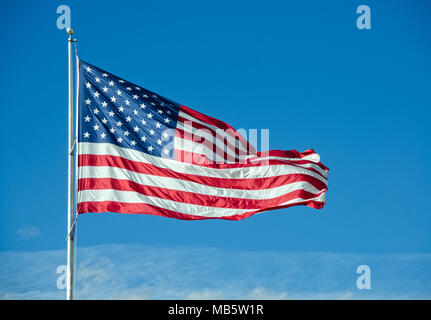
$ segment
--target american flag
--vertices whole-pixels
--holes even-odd
[[[274,150],[260,153],[228,124],[179,104],[83,61],[79,59],[78,135],[78,214],[109,212],[135,214],[150,214],[188,220],[215,218],[233,220],[239,220],[264,211],[298,205],[304,205],[320,209],[325,205],[328,170],[320,161],[320,157],[312,149],[304,152]]]

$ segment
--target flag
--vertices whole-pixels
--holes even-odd
[[[247,140],[228,124],[170,100],[83,61],[79,59],[78,128],[78,163],[77,206],[78,214],[108,212],[134,214],[149,214],[188,220],[215,218],[233,220],[239,220],[264,211],[300,205],[321,209],[325,204],[328,170],[320,161],[320,157],[312,150],[302,152],[277,150],[258,152]]]

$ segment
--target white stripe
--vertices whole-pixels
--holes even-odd
[[[273,156],[266,156],[262,155],[263,151],[258,159],[257,157],[256,160],[274,159],[278,159],[288,161],[297,161],[306,160],[311,161],[315,163],[319,163],[320,161],[320,155],[316,153],[313,153],[309,155],[305,156],[301,158],[292,158]]]
[[[299,181],[273,188],[260,190],[250,190],[223,188],[208,186],[199,183],[168,177],[164,177],[138,173],[125,169],[105,166],[101,167],[97,166],[86,166],[80,168],[79,174],[80,178],[109,178],[127,180],[143,185],[151,186],[195,193],[211,196],[227,197],[234,198],[263,200],[278,197],[296,190],[302,189],[311,193],[316,194],[321,191],[316,188],[307,182]]]
[[[282,204],[281,205],[281,206],[295,203],[300,202],[307,201],[314,201],[325,202],[326,194],[327,193],[323,193],[316,197],[309,199],[305,199],[299,198],[290,200]]]
[[[177,172],[202,176],[230,179],[250,179],[270,177],[288,174],[305,174],[316,178],[326,184],[326,179],[320,175],[305,168],[288,165],[266,165],[237,168],[219,169],[211,168],[164,158],[153,156],[146,153],[127,148],[123,148],[109,143],[86,143],[80,142],[78,145],[80,154],[106,155],[119,156],[133,161],[137,161],[151,164],[160,168],[166,168]]]
[[[224,217],[242,214],[252,211],[259,210],[257,209],[241,209],[221,208],[211,207],[189,204],[143,195],[135,192],[129,191],[105,190],[86,190],[78,192],[78,202],[88,202],[111,201],[129,203],[144,203],[153,205],[162,208],[178,212],[195,216],[212,217]],[[283,205],[298,203],[305,201],[324,201],[325,197],[323,193],[321,196],[306,200],[299,198],[288,201],[282,204]]]

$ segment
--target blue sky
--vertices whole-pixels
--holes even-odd
[[[16,294],[21,280],[8,257],[13,254],[34,261],[34,269],[41,260],[28,258],[33,254],[39,257],[52,256],[50,273],[44,274],[51,289],[41,283],[33,285],[44,292],[55,292],[56,264],[65,263],[67,164],[67,45],[65,32],[56,28],[56,7],[61,4],[70,5],[80,58],[196,110],[223,120],[237,128],[270,129],[270,149],[315,149],[330,172],[326,206],[321,211],[305,207],[295,207],[264,213],[242,221],[183,221],[146,215],[135,216],[112,214],[80,216],[78,224],[78,259],[92,251],[97,259],[107,259],[117,266],[123,260],[138,266],[145,258],[120,258],[115,253],[118,245],[135,257],[135,246],[183,254],[186,248],[212,260],[202,247],[216,249],[220,256],[257,251],[255,267],[243,281],[253,283],[266,253],[275,251],[287,259],[289,254],[302,255],[296,261],[322,275],[330,268],[351,274],[335,286],[320,284],[312,277],[296,277],[296,284],[283,283],[287,288],[275,287],[273,279],[296,274],[283,270],[287,266],[274,264],[267,282],[229,291],[209,281],[208,286],[194,285],[184,292],[218,290],[228,297],[245,297],[256,288],[280,297],[289,297],[292,287],[299,296],[302,288],[310,288],[311,296],[324,292],[355,292],[355,267],[371,256],[382,274],[402,274],[406,283],[413,281],[409,297],[431,295],[431,272],[425,268],[431,253],[431,220],[428,191],[431,177],[429,140],[431,48],[430,4],[425,1],[347,1],[204,1],[43,1],[8,1],[1,4],[0,35],[2,39],[0,88],[3,119],[1,127],[2,145],[0,192],[0,273],[16,278],[15,284],[0,277],[0,297]],[[372,30],[357,30],[356,25],[356,7],[366,3],[371,7]],[[370,297],[384,296],[394,292],[398,279],[387,276],[383,287],[371,289]],[[327,261],[303,258],[319,252],[340,257]],[[415,262],[394,265],[389,257],[400,255]],[[217,269],[219,279],[228,281],[232,275]],[[19,294],[24,297],[32,297],[23,286]],[[114,278],[122,282],[126,292],[130,281]],[[234,263],[242,265],[246,259],[238,259]],[[164,268],[170,263],[163,257]],[[149,253],[148,259],[158,259]],[[339,259],[351,259],[342,264]],[[95,269],[98,261],[90,263]]]
[[[275,251],[229,250],[211,247],[193,246],[149,246],[142,244],[109,244],[80,248],[77,264],[77,297],[83,299],[297,299],[429,299],[431,254],[388,254],[382,255]],[[0,266],[9,273],[0,273],[0,299],[64,299],[64,291],[56,289],[57,267],[64,260],[65,250],[49,250],[33,252],[13,251],[0,252]],[[371,290],[358,290],[355,285],[357,274],[353,271],[364,262],[368,263],[372,271]]]

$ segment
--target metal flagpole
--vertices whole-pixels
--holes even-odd
[[[67,300],[73,300],[74,298],[74,237],[75,233],[74,206],[74,146],[75,148],[74,139],[74,134],[73,119],[74,115],[73,108],[73,62],[72,43],[77,40],[72,39],[73,31],[71,28],[67,28],[67,34],[69,35],[68,40],[68,99],[68,143],[68,199],[68,223],[67,246],[67,263],[66,288],[67,292],[66,296]]]

